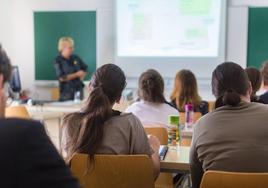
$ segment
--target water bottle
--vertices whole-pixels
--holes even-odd
[[[192,128],[192,127],[194,123],[194,106],[191,104],[186,104],[185,107],[185,127],[189,129]]]
[[[180,144],[180,138],[181,134],[180,136],[179,121],[179,115],[170,115],[169,117],[168,134],[168,144],[174,146],[176,146],[179,142]]]
[[[80,91],[76,91],[74,95],[74,102],[77,103],[81,102],[81,95]]]

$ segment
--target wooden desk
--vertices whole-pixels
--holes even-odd
[[[179,173],[184,172],[190,172],[189,156],[190,148],[191,147],[170,146],[168,151],[164,160],[160,162],[160,168],[161,172]]]

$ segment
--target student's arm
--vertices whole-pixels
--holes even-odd
[[[193,185],[192,188],[199,188],[202,178],[204,172],[202,167],[202,163],[199,161],[196,148],[196,137],[197,136],[193,135],[193,139],[190,151],[190,166],[192,182]]]
[[[153,151],[153,154],[151,156],[152,161],[153,161],[154,171],[154,175],[155,181],[159,175],[160,171],[160,160],[159,153],[160,143],[158,139],[154,136],[150,135],[149,138],[149,143]]]
[[[77,181],[73,178],[69,169],[54,147],[41,124],[36,122],[29,122],[30,125],[25,129],[24,133],[24,141],[20,147],[20,156],[18,156],[19,163],[19,169],[13,169],[19,171],[18,179],[20,187],[46,187],[69,188],[79,188]]]

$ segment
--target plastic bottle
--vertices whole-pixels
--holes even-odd
[[[186,104],[185,107],[185,127],[189,129],[192,128],[192,127],[194,123],[194,106],[191,104]]]
[[[181,139],[180,138],[181,134],[180,136],[179,118],[179,115],[170,115],[169,118],[168,123],[169,121],[168,130],[168,144],[171,145],[175,146],[175,145],[179,144]]]

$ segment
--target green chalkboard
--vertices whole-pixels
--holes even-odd
[[[257,8],[250,8],[249,10],[249,14],[248,35],[248,49],[247,64],[248,66],[252,66],[258,68],[260,68],[263,62],[267,60],[268,60],[268,8],[259,8],[255,7]],[[239,27],[239,25],[236,26]]]
[[[89,78],[96,69],[96,11],[85,11],[73,12],[67,11],[69,12],[34,12],[34,26],[35,48],[35,80],[56,80],[55,72],[53,64],[54,60],[58,53],[57,47],[59,38],[63,36],[69,36],[73,38],[75,42],[75,49],[74,53],[81,57],[85,63],[89,66],[88,73]]]

